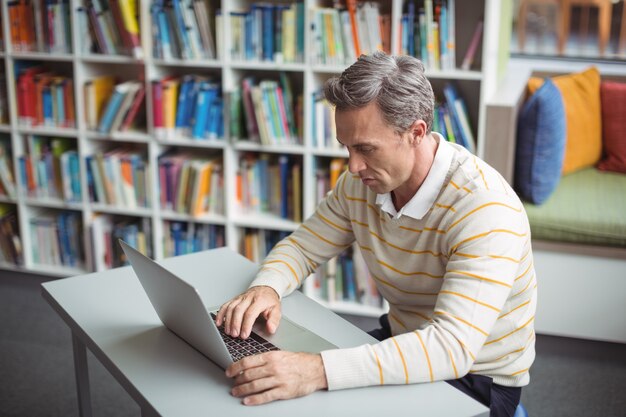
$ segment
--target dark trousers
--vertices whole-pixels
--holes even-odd
[[[507,387],[492,383],[492,378],[486,376],[474,374],[467,374],[461,378],[454,380],[450,380],[444,381],[490,408],[490,417],[513,417],[520,401],[521,393],[521,387]],[[380,341],[391,337],[391,331],[387,314],[383,314],[379,319],[381,327],[368,332],[372,336]]]

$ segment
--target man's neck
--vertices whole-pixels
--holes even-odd
[[[416,158],[416,162],[412,173],[409,179],[399,187],[391,192],[391,196],[395,209],[398,211],[412,199],[419,189],[425,180],[433,164],[438,147],[438,141],[432,133],[424,138],[422,142],[415,148]]]

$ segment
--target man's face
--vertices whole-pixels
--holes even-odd
[[[345,145],[349,152],[349,171],[353,174],[359,175],[361,181],[373,191],[379,194],[391,192],[406,182],[411,176],[415,162],[415,148],[411,146],[412,140],[410,132],[400,135],[390,126],[386,124],[379,109],[375,103],[371,103],[365,107],[352,110],[337,110],[335,114],[337,135],[339,142]]]

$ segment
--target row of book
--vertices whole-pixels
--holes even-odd
[[[14,199],[16,196],[16,188],[15,179],[13,175],[13,169],[11,145],[10,138],[3,138],[0,141],[0,195]]]
[[[453,83],[449,82],[445,84],[443,91],[445,99],[445,103],[436,107],[433,122],[433,130],[442,134],[448,141],[457,143],[463,146],[472,153],[476,153],[476,144],[466,104],[464,100]]]
[[[82,53],[97,53],[115,55],[128,55],[143,59],[143,50],[141,45],[138,12],[138,0],[92,0],[86,2],[86,6],[77,8],[78,26],[80,37]]]
[[[83,87],[85,104],[85,116],[88,129],[96,130],[102,133],[109,133],[119,131],[128,131],[132,126],[145,125],[145,109],[142,105],[145,97],[145,87],[143,82],[135,81],[118,82],[115,76],[106,75],[94,78],[86,82]]]
[[[164,221],[163,256],[166,257],[177,256],[206,250],[225,246],[225,232],[224,227],[210,224],[198,224],[190,222]]]
[[[156,137],[162,140],[172,139],[176,137],[184,137],[196,139],[213,139],[224,138],[223,103],[220,84],[203,75],[186,75],[182,77],[169,76],[159,80],[152,81],[153,101],[153,120]]]
[[[268,61],[280,63],[303,62],[304,52],[304,3],[300,1],[294,3],[277,5],[258,2],[251,5],[249,10],[231,12],[230,17],[232,40],[230,53],[233,60],[245,60]]]
[[[358,2],[354,0],[346,0],[346,8],[318,8],[313,10],[311,26],[312,46],[312,55],[313,63],[339,65],[351,64],[362,54],[369,54],[379,50],[390,53],[391,49],[390,41],[391,33],[391,14],[380,14],[380,4],[375,2]]]
[[[311,296],[330,302],[341,301],[353,302],[374,307],[382,307],[383,300],[377,289],[376,284],[369,272],[357,244],[353,246],[336,257],[331,259],[325,264],[319,267],[313,276],[313,290]]]
[[[86,157],[87,183],[90,201],[110,205],[132,209],[139,207],[150,207],[151,190],[149,166],[143,154],[131,148],[122,147],[105,152],[100,152]]]
[[[216,35],[221,34],[221,29],[216,30],[215,23],[216,19],[221,20],[220,12],[215,10],[214,2],[209,0],[174,0],[168,1],[156,0],[151,3],[150,13],[152,19],[153,57],[167,60],[172,58],[189,59],[213,59],[218,57],[216,47]],[[221,39],[217,39],[219,45]]]
[[[335,118],[335,108],[324,98],[323,91],[319,90],[312,94],[312,105],[311,109],[312,113],[312,137],[314,146],[320,149],[341,149],[342,145],[337,140]]]
[[[262,229],[250,229],[246,228],[240,243],[240,253],[253,262],[257,263],[261,263],[273,247],[279,242],[290,234],[291,232]]]
[[[6,76],[4,72],[3,67],[0,71],[0,124],[10,124],[9,113],[9,106],[7,90],[7,85]],[[0,32],[2,29],[0,25]]]
[[[23,246],[20,237],[17,215],[17,211],[15,205],[5,204],[0,204],[0,262],[4,263],[8,263],[16,265],[24,265],[23,252]]]
[[[231,119],[231,137],[237,139],[246,139],[266,145],[287,144],[296,144],[301,143],[303,121],[301,116],[302,112],[302,101],[301,96],[295,99],[290,80],[285,73],[281,71],[278,81],[270,79],[264,79],[257,82],[254,77],[247,77],[242,80],[240,88],[236,88],[231,95],[230,113]]]
[[[59,212],[43,212],[29,220],[32,243],[31,247],[34,264],[61,266],[79,268],[84,266],[84,258],[83,237],[81,216],[80,212],[66,211]]]
[[[26,135],[27,154],[19,157],[19,174],[26,187],[28,197],[61,199],[67,202],[82,202],[80,179],[79,157],[76,148],[76,141],[68,138],[51,138],[32,135]]]
[[[266,213],[297,222],[302,222],[302,167],[299,159],[286,155],[273,155],[248,153],[241,158],[237,176],[237,199],[244,213]]]
[[[129,264],[119,242],[120,239],[124,241],[145,255],[151,257],[152,255],[152,244],[151,219],[146,217],[142,218],[137,218],[104,214],[97,214],[93,219],[91,226],[94,260],[96,270],[108,269]]]
[[[344,158],[333,158],[328,161],[327,159],[318,161],[315,172],[316,176],[315,193],[315,197],[316,204],[319,204],[336,185],[339,177],[348,167],[347,160]],[[329,162],[325,164],[322,162]]]
[[[73,80],[68,77],[56,75],[40,66],[23,61],[19,61],[14,64],[17,75],[17,111],[20,124],[30,126],[69,127],[75,127],[75,109],[73,95]]]
[[[18,1],[8,1],[7,6],[10,24],[10,39],[14,52],[38,52],[61,53],[71,53],[71,39],[70,6],[68,0],[20,0]]]
[[[217,157],[201,157],[189,153],[177,152],[170,152],[158,157],[160,204],[162,209],[197,216],[207,213],[224,214],[224,192],[222,159]]]

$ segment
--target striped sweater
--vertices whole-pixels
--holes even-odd
[[[382,384],[405,384],[460,378],[469,372],[491,377],[495,383],[506,386],[525,386],[529,381],[528,371],[534,359],[534,321],[537,291],[527,216],[517,195],[495,170],[460,146],[439,141],[452,148],[451,162],[441,188],[432,205],[420,220],[407,216],[391,216],[376,204],[377,195],[362,183],[358,176],[346,173],[341,176],[336,187],[319,206],[315,214],[308,219],[291,235],[276,245],[265,260],[252,285],[269,285],[283,297],[292,292],[320,265],[356,241],[380,293],[389,303],[389,317],[393,337],[375,344],[321,352],[330,390]]]

